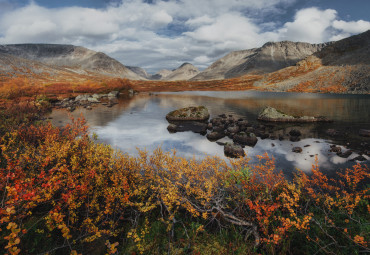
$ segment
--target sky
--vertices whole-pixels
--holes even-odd
[[[286,40],[319,43],[337,40],[366,31],[370,29],[370,0],[205,0],[43,0],[0,0],[0,44],[41,43],[72,44],[103,52],[116,59],[125,65],[142,67],[150,73],[154,73],[161,69],[173,69],[185,62],[191,63],[202,70],[231,51],[260,47],[268,41],[281,41]]]

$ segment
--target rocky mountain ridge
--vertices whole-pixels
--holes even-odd
[[[24,77],[46,82],[71,82],[80,79],[87,80],[97,79],[101,81],[107,78],[114,77],[127,78],[131,80],[187,81],[191,82],[195,81],[216,82],[211,87],[217,86],[217,79],[220,83],[224,78],[231,90],[235,83],[239,89],[255,87],[257,89],[272,91],[314,92],[355,93],[370,93],[370,29],[369,31],[334,42],[321,44],[313,44],[287,41],[279,42],[269,42],[258,48],[232,52],[221,58],[201,72],[190,63],[185,63],[172,71],[164,69],[153,75],[148,74],[143,68],[124,65],[103,53],[72,45],[34,44],[0,45],[0,82],[13,77]],[[148,87],[155,83],[144,85]]]
[[[206,69],[191,79],[192,80],[212,80],[234,78],[249,74],[263,74],[273,72],[278,70],[295,64],[306,57],[322,49],[330,43],[318,44],[314,44],[298,42],[283,41],[281,42],[271,42],[265,43],[262,47],[239,51],[234,51],[219,59]]]
[[[42,63],[52,69],[55,68],[59,70],[63,69],[67,72],[74,72],[78,74],[91,75],[99,75],[132,79],[137,80],[144,79],[132,71],[116,60],[101,52],[97,52],[80,46],[53,44],[11,44],[9,45],[0,45],[0,53],[8,56],[9,59],[12,56],[20,59],[24,59],[28,60],[30,70],[32,71],[32,66],[29,61],[34,61],[36,65],[40,65],[36,63]]]

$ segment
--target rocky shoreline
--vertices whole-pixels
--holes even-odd
[[[61,100],[57,100],[52,103],[52,107],[57,109],[64,108],[71,112],[73,112],[77,107],[82,107],[88,110],[92,110],[94,105],[100,104],[110,108],[117,104],[117,100],[121,93],[118,91],[112,91],[105,94],[82,94],[75,97],[71,97]],[[128,96],[131,97],[136,93],[132,90],[128,90]]]

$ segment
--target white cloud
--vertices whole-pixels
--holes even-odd
[[[194,60],[195,62],[200,63],[207,63],[211,60],[207,57],[208,56],[203,55],[196,57]]]
[[[295,41],[320,42],[338,39],[368,30],[370,22],[361,20],[357,21],[343,21],[338,19],[336,11],[331,9],[323,10],[316,8],[308,8],[297,11],[292,21],[284,24],[275,23],[269,19],[270,15],[284,12],[284,7],[291,5],[296,0],[243,0],[202,0],[156,1],[152,4],[145,3],[141,0],[125,0],[118,4],[110,5],[103,9],[84,8],[80,7],[54,8],[47,8],[31,3],[21,8],[9,7],[0,17],[0,43],[62,43],[79,45],[106,53],[127,65],[136,65],[147,68],[151,71],[166,68],[171,69],[177,67],[183,62],[190,62],[199,67],[203,68],[230,51],[259,47],[268,41],[291,40]],[[1,1],[9,6],[9,1]]]
[[[340,30],[347,33],[360,33],[362,32],[370,29],[370,22],[362,20],[356,21],[352,21],[348,22],[341,20],[335,20],[333,23],[333,28]]]
[[[326,41],[328,38],[328,29],[332,26],[332,22],[335,20],[337,13],[335,10],[330,9],[324,10],[320,10],[316,8],[308,8],[299,11],[296,13],[295,18],[293,22],[288,22],[279,30],[280,38],[287,40],[300,41],[314,43],[320,43]]]
[[[191,18],[186,21],[185,24],[191,27],[198,27],[202,25],[208,25],[213,23],[214,21],[214,19],[209,17],[208,15],[204,15],[199,17],[193,18]]]

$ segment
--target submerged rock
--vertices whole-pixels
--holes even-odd
[[[340,153],[341,151],[341,147],[335,145],[331,145],[330,148],[329,152],[330,151],[331,152]]]
[[[292,150],[292,152],[299,153],[303,152],[302,151],[302,148],[300,147],[293,147]]]
[[[300,131],[296,129],[292,129],[289,133],[290,136],[301,136],[301,132]]]
[[[328,122],[331,121],[324,117],[303,116],[299,117],[292,116],[284,113],[272,107],[265,107],[260,113],[258,117],[258,120],[274,122]]]
[[[340,135],[340,132],[338,130],[332,129],[327,129],[325,132],[326,134],[332,137],[335,137]]]
[[[188,107],[179,109],[172,111],[166,115],[166,119],[170,121],[204,121],[208,120],[210,116],[209,112],[207,108],[203,106],[198,106],[196,107]]]
[[[170,123],[175,125],[170,127],[175,127],[176,125],[176,132],[183,132],[190,131],[195,133],[199,133],[202,135],[206,135],[207,133],[207,123],[200,122],[194,121],[175,121]]]
[[[300,137],[298,136],[290,136],[289,140],[293,142],[296,142],[300,141]]]
[[[352,153],[352,151],[350,150],[345,151],[347,152],[339,152],[336,154],[340,157],[344,158],[348,158]]]
[[[360,155],[356,157],[352,160],[359,161],[366,161],[367,160],[364,156]]]

